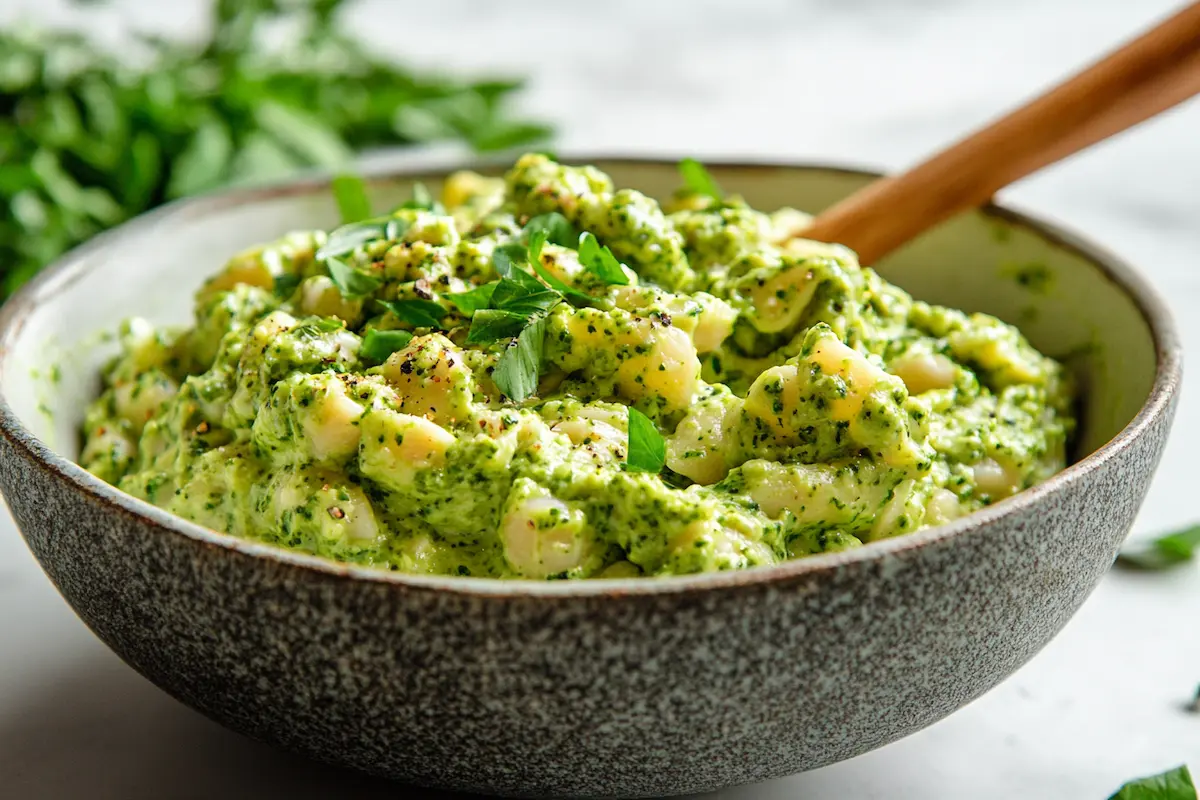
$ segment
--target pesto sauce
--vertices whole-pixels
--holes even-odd
[[[764,214],[738,199],[679,192],[666,206],[632,189],[618,189],[596,168],[564,166],[543,155],[526,155],[501,180],[460,172],[446,180],[441,211],[400,207],[381,236],[339,254],[336,275],[317,253],[329,240],[325,231],[299,232],[236,255],[197,292],[194,325],[166,331],[132,319],[120,331],[121,354],[104,370],[104,390],[87,410],[81,464],[134,495],[210,528],[344,561],[406,572],[538,579],[677,574],[748,567],[846,548],[945,522],[1035,484],[1062,468],[1072,428],[1071,388],[1063,369],[999,319],[921,303],[858,263],[847,249],[794,238],[806,218],[791,208]],[[519,241],[528,219],[558,213],[579,231],[591,233],[624,264],[629,285],[610,285],[582,266],[573,247],[546,243],[539,268],[577,293],[545,312],[537,394],[520,404],[504,398],[494,379],[507,343],[468,344],[469,317],[453,297],[498,280],[491,259],[497,247]],[[666,439],[666,468],[661,475],[626,469],[628,406],[645,413]],[[417,328],[395,310],[412,299],[446,309],[436,329]],[[371,331],[401,331],[395,352],[359,349]]]

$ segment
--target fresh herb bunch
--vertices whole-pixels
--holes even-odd
[[[103,230],[167,200],[227,185],[277,179],[305,168],[337,166],[364,148],[449,139],[462,140],[481,152],[518,146],[548,136],[546,126],[511,118],[504,105],[521,84],[515,81],[464,82],[414,73],[369,53],[336,24],[341,0],[215,0],[210,37],[196,45],[141,35],[137,59],[120,61],[76,32],[0,32],[0,300],[64,251]],[[287,50],[264,48],[260,34],[267,23],[299,28],[301,33]]]

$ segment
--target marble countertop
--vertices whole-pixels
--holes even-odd
[[[364,0],[351,19],[369,39],[415,63],[462,71],[502,69],[531,76],[526,110],[559,123],[561,148],[812,159],[899,168],[1056,79],[1178,4],[1159,0],[911,0],[697,1],[683,20],[676,0],[639,0],[398,3]],[[957,714],[912,737],[853,760],[807,774],[714,794],[727,799],[807,798],[1102,800],[1127,778],[1188,762],[1200,773],[1200,716],[1184,710],[1200,680],[1200,567],[1190,566],[1162,576],[1112,572],[1063,633],[1009,681]],[[120,662],[81,624],[42,575],[5,514],[0,522],[0,796],[28,798],[394,797],[398,787],[303,761],[229,733],[166,696]],[[1200,346],[1200,269],[1200,100],[1005,191],[1004,198],[1083,230],[1141,267],[1175,310],[1189,351]],[[1200,518],[1194,497],[1194,448],[1200,448],[1200,397],[1188,377],[1173,437],[1133,536],[1144,536]],[[80,11],[60,0],[6,0],[0,13],[4,25],[21,16],[90,27],[115,38],[124,24],[187,33],[203,19],[199,3],[118,2],[113,9]]]

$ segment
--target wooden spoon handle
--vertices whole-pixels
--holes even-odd
[[[842,243],[857,251],[861,263],[870,264],[951,215],[984,204],[997,190],[1041,168],[1137,124],[1200,92],[1200,2],[1195,2],[1146,33],[1051,90],[899,176],[882,178],[818,215],[802,235],[807,238]]]

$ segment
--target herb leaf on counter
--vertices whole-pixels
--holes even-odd
[[[412,70],[370,50],[341,25],[342,0],[216,0],[207,37],[198,42],[137,35],[144,59],[127,64],[83,33],[10,29],[0,31],[0,276],[0,300],[67,249],[164,201],[233,184],[284,179],[305,168],[341,169],[362,149],[459,139],[479,150],[525,145],[548,135],[546,126],[511,117],[510,102],[522,82],[510,80],[465,81]],[[438,209],[429,194],[417,189],[407,207]],[[297,31],[282,47],[271,44],[275,29]],[[363,218],[363,205],[341,205],[345,218]]]
[[[628,430],[626,464],[626,469],[656,474],[662,471],[665,464],[666,448],[665,439],[651,420],[632,406],[628,408]]]
[[[1200,549],[1200,524],[1160,537],[1146,544],[1121,551],[1116,562],[1123,567],[1143,570],[1158,571],[1169,569],[1191,561]]]
[[[1110,800],[1197,800],[1197,792],[1188,768],[1184,765],[1161,774],[1130,781],[1108,799]]]
[[[678,163],[678,169],[686,187],[693,194],[709,197],[719,202],[723,201],[723,193],[715,180],[704,166],[697,160],[690,158],[686,158]]]

